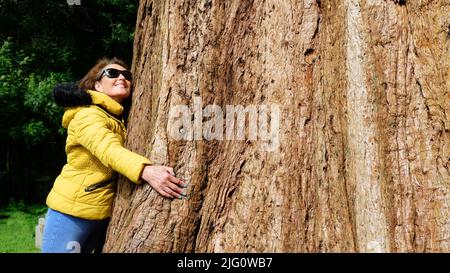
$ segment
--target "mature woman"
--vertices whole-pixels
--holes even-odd
[[[186,186],[184,182],[174,176],[173,169],[166,166],[155,166],[146,158],[128,150],[123,145],[126,130],[123,117],[128,112],[132,77],[124,62],[116,58],[111,59],[103,58],[95,64],[77,86],[62,85],[55,87],[53,93],[55,101],[66,108],[61,124],[67,129],[67,138],[66,145],[67,161],[47,198],[48,209],[42,244],[42,252],[100,252],[104,242],[114,194],[114,174],[120,173],[136,184],[146,182],[161,195],[168,198],[180,198],[185,194],[183,190]]]

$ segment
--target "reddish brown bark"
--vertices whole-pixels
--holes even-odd
[[[177,175],[190,183],[190,199],[170,201],[161,197],[147,185],[134,186],[123,178],[119,182],[113,215],[104,251],[112,252],[429,252],[450,251],[450,162],[449,2],[445,1],[324,0],[282,1],[159,1],[143,0],[140,5],[136,27],[133,69],[136,78],[127,144],[129,148],[147,156],[158,164],[173,166]],[[268,151],[264,140],[225,140],[174,140],[168,132],[172,129],[169,114],[176,105],[185,105],[193,109],[196,98],[200,98],[204,106],[216,104],[225,112],[226,105],[258,106],[279,105],[281,112],[278,148]]]

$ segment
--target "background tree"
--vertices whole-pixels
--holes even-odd
[[[188,199],[170,201],[161,197],[147,185],[135,186],[121,177],[105,250],[109,252],[271,252],[390,251],[395,252],[450,251],[450,198],[449,153],[450,149],[449,20],[450,7],[448,1],[334,0],[272,1],[162,1],[142,0],[139,7],[134,44],[133,67],[135,78],[134,103],[129,124],[127,146],[151,158],[155,163],[173,166],[177,175],[190,183]],[[282,106],[279,149],[271,152],[262,150],[263,141],[176,140],[170,137],[169,112],[176,105],[193,105],[196,96],[200,96],[204,105],[215,104],[224,109],[226,105],[250,105],[277,104]]]

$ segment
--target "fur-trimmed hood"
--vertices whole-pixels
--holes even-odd
[[[67,128],[70,122],[78,111],[85,107],[92,105],[97,105],[112,116],[121,121],[121,116],[124,111],[124,107],[119,103],[105,94],[97,91],[80,89],[76,84],[71,83],[57,84],[53,90],[53,98],[58,105],[66,108],[62,121],[63,128]]]
[[[57,84],[54,88],[52,92],[53,98],[56,103],[60,106],[65,107],[71,107],[88,105],[92,105],[92,100],[91,96],[87,91],[80,89],[76,83],[64,83],[60,84]]]

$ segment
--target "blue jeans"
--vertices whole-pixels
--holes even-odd
[[[46,217],[42,242],[42,253],[82,253],[101,252],[105,240],[107,227],[110,219],[102,220],[87,220],[62,213],[49,208]]]

